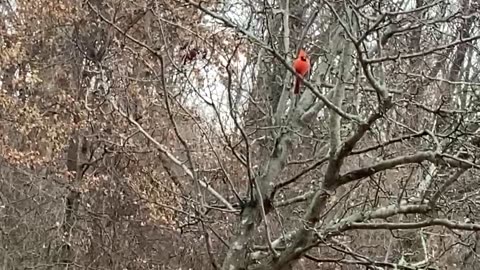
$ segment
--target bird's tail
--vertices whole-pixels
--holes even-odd
[[[297,78],[295,79],[294,94],[297,95],[300,93],[301,80],[300,82],[299,78]]]

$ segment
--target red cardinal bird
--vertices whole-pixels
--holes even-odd
[[[310,62],[305,51],[302,48],[299,52],[298,56],[293,62],[293,67],[298,74],[303,78],[309,71],[310,69]],[[300,92],[301,81],[297,78],[295,79],[294,94],[299,94]]]

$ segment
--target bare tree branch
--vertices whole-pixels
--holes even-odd
[[[362,223],[354,222],[349,225],[349,230],[397,230],[416,229],[434,226],[440,226],[452,229],[468,231],[480,231],[480,224],[464,223],[453,221],[446,219],[428,219],[421,222],[414,222],[410,223],[406,222],[392,223]]]
[[[156,146],[158,150],[164,154],[174,163],[178,166],[183,169],[183,170],[192,180],[197,181],[202,187],[206,189],[214,196],[222,202],[229,210],[233,211],[237,211],[224,197],[209,185],[203,181],[199,179],[195,179],[194,175],[190,169],[183,163],[179,160],[169,151],[168,151],[167,147],[161,144],[148,133],[137,121],[120,109],[115,101],[111,97],[110,101],[111,105],[115,108],[116,111],[124,117],[131,123],[136,126],[139,131],[149,140]]]

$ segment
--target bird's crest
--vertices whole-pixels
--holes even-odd
[[[301,49],[298,54],[298,58],[302,59],[304,61],[306,60],[307,56],[306,52],[302,49]]]

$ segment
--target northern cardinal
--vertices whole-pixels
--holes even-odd
[[[299,52],[298,56],[293,62],[293,67],[298,74],[301,75],[302,78],[309,72],[310,68],[310,62],[305,51],[302,48]],[[296,95],[300,93],[300,90],[301,82],[298,77],[295,79],[294,94],[297,94]]]

